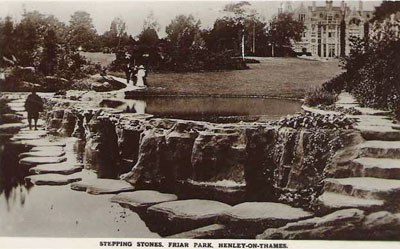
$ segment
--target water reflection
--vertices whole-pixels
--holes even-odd
[[[23,146],[19,146],[15,145],[9,143],[8,139],[2,137],[0,140],[0,197],[5,198],[7,205],[7,209],[16,204],[20,204],[22,207],[25,203],[26,195],[32,186],[24,181],[25,176],[29,175],[29,167],[24,166],[18,164],[19,160],[18,155],[26,150]]]
[[[242,120],[245,121],[254,121],[259,119],[270,120],[278,119],[283,116],[301,111],[301,102],[293,100],[277,99],[251,98],[232,98],[210,97],[152,97],[142,100],[125,100],[125,103],[117,107],[125,112],[144,114],[142,113],[152,114],[158,117],[186,119],[215,122],[234,122]],[[110,104],[110,107],[115,105]]]

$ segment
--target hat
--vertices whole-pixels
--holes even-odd
[[[139,69],[144,69],[144,67],[145,66],[141,65],[140,64]]]

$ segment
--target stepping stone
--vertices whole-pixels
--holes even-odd
[[[32,147],[29,152],[33,152],[50,151],[56,152],[60,153],[58,152],[63,152],[65,151],[64,147],[56,146],[34,146],[36,147]]]
[[[61,163],[67,161],[67,158],[65,157],[25,157],[19,161],[19,164],[29,166],[35,166],[41,164],[48,164]]]
[[[319,205],[329,210],[334,209],[354,208],[367,209],[379,209],[384,205],[384,201],[380,200],[371,199],[367,199],[350,196],[342,194],[330,192],[325,191],[318,199]]]
[[[163,236],[170,235],[199,228],[205,226],[210,225],[215,223],[217,219],[223,212],[231,207],[230,205],[216,201],[195,199],[188,200],[182,200],[162,203],[152,206],[147,209],[147,220],[146,224],[150,227],[154,226],[154,227],[158,226],[158,232]]]
[[[65,142],[57,141],[50,141],[46,139],[42,139],[44,140],[23,140],[15,142],[13,143],[23,144],[27,146],[37,147],[46,146],[46,147],[51,146],[56,146],[65,147],[66,145],[66,143]]]
[[[142,211],[150,206],[164,202],[175,201],[179,198],[175,194],[171,194],[161,193],[157,191],[149,190],[141,190],[137,191],[124,193],[121,193],[111,198],[111,202],[115,202],[119,204],[124,207],[129,208],[134,211]]]
[[[23,136],[27,135],[43,137],[47,135],[47,131],[43,130],[31,130],[27,129],[23,128],[25,129],[21,129],[17,135],[19,136]]]
[[[255,230],[251,232],[260,232],[270,227],[279,227],[291,222],[312,217],[313,213],[307,212],[300,208],[295,208],[285,204],[270,202],[246,202],[237,205],[225,211],[218,221],[220,223],[230,226],[245,228],[249,230]]]
[[[290,223],[282,227],[276,228],[270,228],[266,230],[261,234],[257,235],[255,239],[264,239],[262,240],[271,239],[306,239],[310,240],[314,239],[325,240],[347,240],[351,239],[354,240],[366,239],[367,238],[363,232],[360,232],[362,224],[361,223],[365,218],[365,212],[362,210],[353,208],[347,209],[339,210],[322,217],[317,217]]]
[[[366,157],[383,158],[387,158],[400,159],[400,141],[383,141],[374,140],[370,141],[367,141],[361,144],[360,145],[361,152],[361,156]]]
[[[79,181],[83,180],[82,179],[79,175],[75,174],[73,175],[69,175],[49,174],[45,174],[43,175],[37,175],[29,176],[25,178],[25,181],[29,181],[34,184],[37,185],[64,185]]]
[[[55,149],[57,150],[49,150],[35,151],[22,153],[18,156],[21,158],[28,157],[60,157],[65,155],[65,153],[66,152]]]
[[[134,190],[134,186],[133,186],[129,183],[123,180],[105,179],[93,179],[89,180],[75,183],[71,185],[71,189],[79,191],[85,191],[90,194],[107,194],[125,192],[132,191]]]
[[[355,197],[370,199],[384,200],[392,196],[400,193],[400,180],[385,179],[368,177],[351,177],[349,178],[329,178],[325,179],[325,185],[324,187],[325,191],[333,192],[343,194],[349,195]]]
[[[367,140],[377,140],[392,141],[396,141],[400,140],[400,130],[393,129],[392,127],[382,126],[371,126],[361,125],[357,125],[353,127],[360,131],[363,138]]]
[[[352,161],[357,164],[361,167],[361,175],[357,175],[360,176],[373,177],[389,179],[400,179],[400,160],[398,159],[375,158],[362,157],[356,159]]]
[[[35,167],[29,169],[29,172],[36,174],[49,174],[51,173],[56,174],[69,175],[74,173],[79,172],[84,168],[83,164],[73,164],[66,162],[62,163],[52,164],[47,164],[39,165]]]
[[[218,239],[227,238],[225,239],[231,238],[229,230],[225,225],[219,224],[212,224],[214,225],[210,225],[196,229],[181,233],[175,234],[167,237],[165,238],[174,239]]]
[[[8,123],[6,124],[0,124],[0,133],[3,134],[13,134],[17,132],[21,129],[25,127],[27,127],[27,125],[22,123]]]
[[[25,103],[26,102],[22,102],[12,101],[6,104],[11,108],[12,107],[24,107]]]
[[[232,205],[234,205],[245,201],[246,197],[246,184],[227,180],[215,182],[201,182],[190,180],[181,182],[180,190],[179,191],[182,196],[190,198],[206,199],[210,199],[226,203]]]
[[[10,106],[10,109],[16,112],[21,112],[26,111],[24,106]]]
[[[385,111],[371,108],[361,107],[356,107],[356,109],[362,113],[364,115],[368,115],[385,116],[389,115],[392,113],[389,111]]]
[[[33,134],[18,134],[14,136],[9,140],[13,141],[26,140],[36,140],[41,138],[40,136]]]

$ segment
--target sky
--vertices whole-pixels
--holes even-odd
[[[191,14],[201,21],[203,29],[211,27],[216,19],[221,16],[223,7],[232,1],[131,1],[113,1],[109,0],[97,1],[64,1],[58,0],[54,1],[26,1],[16,0],[12,1],[0,0],[0,19],[8,15],[15,20],[20,20],[24,8],[28,11],[32,11],[36,10],[43,14],[51,14],[55,16],[62,22],[68,23],[71,15],[76,11],[80,10],[88,12],[91,16],[95,27],[100,35],[110,28],[111,21],[116,17],[122,18],[127,23],[127,33],[136,36],[141,32],[145,18],[152,12],[160,25],[159,35],[164,38],[165,34],[165,28],[176,15],[183,14],[187,15]],[[252,8],[256,9],[268,21],[276,12],[281,3],[280,1],[254,1],[249,1]],[[374,6],[380,5],[380,2],[364,1],[364,9],[368,9],[373,10]],[[358,6],[358,1],[346,1],[351,7]],[[301,1],[292,0],[293,9],[299,5]],[[319,0],[316,5],[325,5],[325,1]],[[304,5],[312,5],[310,1],[304,1]],[[334,5],[340,6],[340,1],[334,1]]]

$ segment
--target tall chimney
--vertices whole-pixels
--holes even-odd
[[[316,9],[316,1],[312,1],[312,10],[315,11]]]
[[[362,12],[363,10],[363,4],[362,0],[359,0],[359,11]]]

